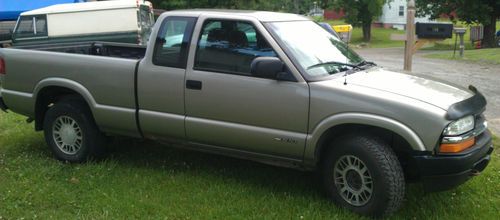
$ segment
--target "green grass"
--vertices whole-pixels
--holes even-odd
[[[320,189],[320,184],[314,174],[264,165],[247,161],[200,153],[178,150],[148,142],[128,139],[119,139],[112,143],[112,152],[109,158],[105,161],[82,164],[71,164],[59,162],[53,159],[44,141],[41,133],[34,132],[31,125],[26,124],[23,117],[10,113],[0,113],[0,219],[53,219],[129,219],[136,218],[161,219],[359,219],[357,215],[336,207],[326,198]],[[452,191],[427,194],[423,192],[420,185],[412,183],[407,191],[406,200],[401,210],[394,215],[391,219],[497,219],[500,212],[500,150],[494,152],[492,162],[484,173]],[[496,147],[500,142],[495,140]]]
[[[486,63],[493,64],[500,64],[500,48],[490,48],[492,49],[488,49],[470,50],[464,51],[464,57],[460,59],[459,52],[460,51],[457,51],[454,57],[453,55],[453,51],[449,51],[437,53],[434,53],[425,55],[425,57],[432,58],[443,59],[458,60],[462,60],[472,62]]]
[[[350,44],[361,47],[380,48],[401,47],[405,46],[403,41],[394,41],[390,39],[390,34],[403,34],[406,32],[394,29],[378,28],[372,28],[372,37],[371,42],[368,43],[363,41],[362,28],[358,27],[354,27],[351,38]],[[331,25],[338,25],[347,24],[342,20],[329,20],[325,22],[327,22]]]
[[[362,29],[359,27],[354,27],[351,40],[351,44],[356,45],[363,47],[377,48],[404,47],[404,41],[394,41],[390,39],[391,34],[403,34],[406,32],[395,29],[379,28],[372,27],[372,39],[370,43],[364,42],[362,36]],[[453,33],[452,38],[441,41],[431,44],[426,45],[421,49],[430,50],[453,50],[456,36]],[[464,37],[465,45],[465,49],[469,50],[474,48],[470,40],[470,26],[463,23],[458,23],[454,26],[461,27],[466,27],[467,31]],[[346,24],[344,20],[327,20],[327,22],[332,25],[339,25]],[[500,20],[496,25],[498,31],[500,28]],[[445,22],[446,20],[440,21]],[[459,41],[456,43],[459,44]],[[458,50],[458,44],[457,47]]]

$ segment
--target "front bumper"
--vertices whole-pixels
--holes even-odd
[[[465,182],[485,169],[491,158],[490,156],[493,150],[491,134],[488,130],[479,135],[477,138],[476,144],[462,154],[452,155],[418,155],[412,157],[414,164],[418,170],[420,178],[423,183],[425,191],[441,191],[453,188]]]

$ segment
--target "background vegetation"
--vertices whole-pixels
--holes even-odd
[[[364,41],[361,28],[354,27],[350,44],[354,47],[386,48],[391,47],[404,47],[404,41],[395,41],[390,39],[391,34],[404,34],[405,31],[388,28],[372,28],[372,40],[369,42]],[[456,37],[453,33],[452,38],[426,45],[424,46],[423,50],[453,50],[455,43]],[[468,29],[464,37],[466,50],[474,49],[475,47],[470,40],[470,25],[460,22],[458,22],[454,25],[458,27],[464,27]],[[326,20],[327,23],[334,25],[348,24],[345,20]],[[449,22],[449,20],[445,19],[440,19],[439,22]],[[496,24],[498,29],[500,29],[500,20]],[[459,42],[457,42],[457,49],[458,51]]]
[[[313,3],[316,0],[247,0],[243,1],[239,0],[151,0],[155,8],[159,8],[169,10],[179,9],[194,8],[216,8],[233,9],[256,10],[263,10],[276,11],[289,12],[301,14],[305,14],[313,7]]]
[[[156,8],[169,10],[191,8],[225,8],[230,9],[263,10],[289,12],[300,14],[306,14],[316,5],[322,8],[327,9],[343,10],[345,13],[345,20],[354,26],[362,28],[363,42],[370,42],[372,35],[376,36],[377,33],[372,33],[370,24],[382,13],[382,6],[388,2],[392,2],[392,0],[247,0],[243,1],[239,0],[151,0]],[[500,1],[484,0],[416,0],[419,15],[429,15],[433,18],[439,18],[443,15],[448,15],[452,21],[472,25],[483,24],[485,37],[482,47],[494,47],[496,42],[494,37],[496,30],[495,22],[500,16]],[[450,49],[446,46],[438,46],[437,49]]]
[[[454,21],[457,20],[464,22],[467,24],[482,24],[484,28],[484,32],[483,47],[491,48],[496,46],[495,36],[496,32],[495,24],[498,18],[500,18],[500,1],[496,0],[416,0],[417,11],[418,11],[420,15],[429,15],[434,19],[446,15]]]
[[[500,48],[487,48],[489,49],[474,50],[466,51],[463,58],[460,58],[459,55],[458,50],[455,55],[451,52],[434,53],[425,55],[425,57],[432,58],[445,59],[458,60],[462,60],[466,61],[483,63],[488,64],[500,64]]]

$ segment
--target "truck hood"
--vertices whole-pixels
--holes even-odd
[[[384,70],[383,68],[375,67],[366,71],[362,71],[346,76],[347,83],[349,84],[361,86],[384,91],[412,98],[438,107],[447,110],[453,104],[461,101],[473,96],[472,92],[462,87],[436,79]],[[336,79],[344,81],[343,77]]]

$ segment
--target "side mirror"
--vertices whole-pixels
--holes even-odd
[[[251,73],[253,76],[271,79],[277,79],[278,74],[283,72],[284,70],[285,65],[284,64],[279,58],[275,57],[257,57],[252,61],[251,66]]]

